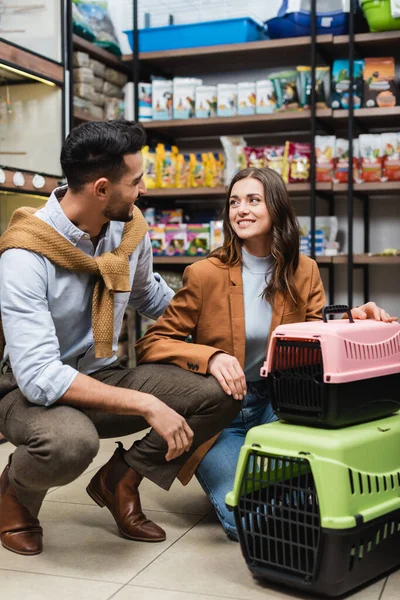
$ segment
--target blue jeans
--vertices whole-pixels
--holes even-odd
[[[238,536],[233,513],[226,508],[225,501],[226,494],[233,489],[234,480],[239,454],[247,433],[252,427],[278,420],[272,409],[266,382],[263,380],[247,384],[247,394],[242,403],[242,409],[230,426],[223,431],[214,445],[202,460],[196,472],[196,476],[201,485],[214,507],[217,515],[226,533],[231,539],[238,540]]]

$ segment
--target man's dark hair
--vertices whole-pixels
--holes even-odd
[[[114,183],[120,180],[126,169],[123,155],[140,152],[146,142],[146,135],[142,126],[134,121],[120,120],[113,120],[106,122],[93,122],[85,123],[73,129],[66,139],[62,147],[60,160],[63,171],[67,179],[68,185],[72,191],[78,191],[87,183],[102,177],[105,177]]]

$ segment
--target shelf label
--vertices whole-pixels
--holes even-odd
[[[13,178],[13,182],[16,187],[23,187],[25,184],[25,178],[22,172],[17,172],[19,171],[15,172]]]
[[[33,177],[32,182],[33,186],[37,189],[40,189],[44,187],[45,185],[45,178],[42,176],[38,174],[37,174]]]

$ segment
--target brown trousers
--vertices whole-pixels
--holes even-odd
[[[128,435],[148,428],[148,423],[141,417],[103,413],[93,410],[81,410],[56,403],[50,407],[39,406],[29,402],[19,390],[11,372],[0,376],[0,432],[16,446],[10,470],[10,479],[19,499],[29,510],[33,516],[37,516],[44,497],[49,488],[68,484],[79,476],[89,465],[98,452],[100,439]],[[132,369],[126,368],[122,359],[110,366],[95,373],[91,377],[110,385],[153,394],[184,417],[194,432],[194,439],[191,450],[170,462],[166,461],[167,444],[153,429],[126,451],[125,459],[132,468],[164,489],[168,490],[181,468],[195,450],[203,443],[230,424],[240,410],[240,403],[225,394],[214,377],[195,374],[172,365],[156,364],[143,365]]]

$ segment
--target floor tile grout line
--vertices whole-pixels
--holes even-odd
[[[378,600],[382,600],[383,596],[387,583],[389,579],[389,576],[387,576],[385,580],[380,594],[378,598]]]
[[[153,587],[148,585],[134,584],[128,583],[123,586],[126,587],[142,587],[148,589],[155,590],[176,592],[184,594],[187,593],[201,597],[203,596],[210,597],[210,596],[217,598],[233,600],[251,600],[250,598],[242,597],[244,596],[238,597],[231,595],[227,596],[216,593],[208,593],[198,592],[183,590],[169,588],[165,588]],[[297,600],[297,596],[288,596],[287,600]],[[319,600],[315,598],[314,600]]]
[[[31,574],[42,576],[51,577],[57,577],[76,580],[80,581],[84,581],[100,583],[105,583],[123,586],[127,584],[126,583],[107,580],[100,580],[91,578],[79,577],[72,575],[68,575],[49,573],[11,568],[0,567],[0,572],[2,571]]]
[[[159,509],[155,509],[143,506],[143,510],[150,512],[154,512],[170,514],[186,516],[205,517],[209,515],[210,511],[206,513],[201,513],[179,512],[163,510]],[[94,502],[93,504],[78,502],[73,502],[65,500],[47,500],[45,498],[43,502],[68,504],[79,506],[85,506],[93,508],[100,508]]]

